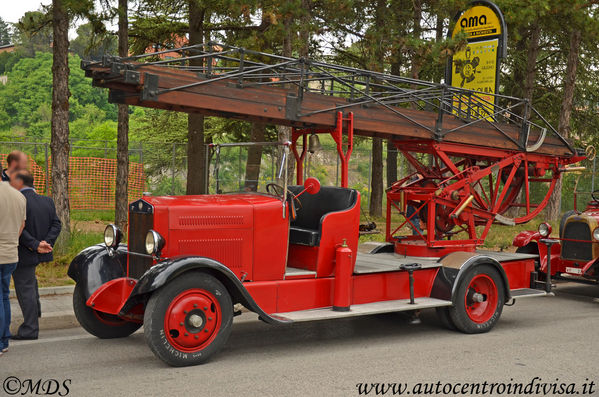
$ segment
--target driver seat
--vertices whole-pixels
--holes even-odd
[[[290,229],[289,240],[291,244],[296,244],[314,247],[320,245],[323,221],[328,214],[348,210],[356,204],[358,197],[357,190],[344,188],[327,186],[329,187],[322,187],[318,193],[314,194],[303,193],[298,199],[302,207],[297,209],[297,215],[295,219],[290,222]],[[289,186],[289,190],[294,194],[298,194],[305,188],[302,186]]]
[[[357,252],[359,234],[360,198],[359,192],[353,189],[326,186],[321,188],[317,194],[303,194],[298,198],[302,208],[298,208],[296,218],[290,222],[288,266],[311,271],[316,271],[316,277],[329,277],[334,273],[336,248],[345,240],[353,253]],[[303,190],[304,186],[290,186],[289,190],[296,195]],[[354,253],[352,259],[354,264],[357,257]]]

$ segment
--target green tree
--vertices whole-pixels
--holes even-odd
[[[4,45],[11,44],[12,42],[12,30],[9,24],[5,22],[1,17],[0,20],[0,45]]]
[[[14,39],[15,43],[26,56],[33,56],[37,51],[50,52],[52,47],[53,36],[51,15],[49,12],[37,11],[33,11],[25,13],[15,26]]]
[[[101,35],[97,34],[95,25],[89,22],[78,26],[76,31],[77,37],[70,42],[70,51],[76,54],[83,59],[99,59],[104,55],[117,55],[117,39],[112,35]]]
[[[33,58],[21,57],[7,74],[8,80],[6,85],[0,85],[0,106],[7,115],[0,120],[0,129],[9,129],[16,126],[23,127],[28,131],[28,135],[39,138],[46,138],[50,136],[48,112],[51,107],[52,71],[52,53],[38,52]],[[108,103],[106,90],[93,87],[89,82],[80,66],[81,59],[76,55],[70,55],[68,64],[70,72],[69,89],[72,94],[69,99],[69,120],[73,121],[85,116],[86,113],[95,108],[100,110],[104,118],[116,121],[116,110],[114,105]]]

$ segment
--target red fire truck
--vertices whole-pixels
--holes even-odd
[[[270,325],[435,308],[444,324],[465,333],[488,332],[497,322],[506,303],[520,297],[545,295],[551,285],[539,281],[535,271],[536,254],[483,251],[479,249],[493,223],[514,224],[529,221],[544,207],[561,172],[584,157],[556,132],[526,101],[496,95],[493,105],[472,91],[303,59],[286,58],[223,45],[206,44],[179,49],[180,58],[156,61],[156,57],[106,58],[81,65],[96,86],[109,88],[111,101],[133,105],[224,116],[290,126],[291,142],[281,142],[280,182],[266,185],[266,191],[192,196],[143,197],[129,205],[128,245],[121,244],[123,234],[114,224],[106,227],[104,243],[84,249],[70,264],[69,275],[75,280],[74,309],[81,326],[100,338],[126,337],[143,325],[146,341],[156,356],[172,366],[202,364],[225,344],[232,328],[235,304],[241,304]],[[388,139],[403,154],[415,172],[391,185],[387,192],[386,242],[359,245],[360,193],[348,187],[348,166],[355,134]],[[341,168],[341,187],[321,185],[315,178],[304,179],[303,165],[309,136],[330,133],[337,145]],[[549,187],[542,201],[533,204],[530,191],[533,184]],[[296,183],[290,186],[286,169],[291,153],[296,160]],[[524,215],[508,219],[506,210],[521,205]],[[414,235],[402,236],[406,226],[416,231]],[[515,201],[522,190],[525,203]]]

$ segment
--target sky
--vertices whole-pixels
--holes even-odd
[[[18,22],[19,20],[26,12],[40,10],[42,6],[52,5],[52,0],[0,0],[4,3],[0,9],[0,16],[5,22],[14,23]],[[72,39],[76,37],[76,30],[77,26],[84,22],[80,19],[76,19],[69,30],[69,39]],[[116,30],[116,26],[110,22],[107,28]]]
[[[25,12],[30,11],[34,11],[40,9],[42,5],[47,5],[51,4],[51,0],[18,0],[14,1],[10,0],[8,1],[3,1],[4,4],[0,8],[0,16],[4,21],[12,23],[16,23],[23,16]]]

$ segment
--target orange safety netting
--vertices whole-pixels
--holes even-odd
[[[87,157],[69,157],[69,200],[71,209],[95,209],[110,210],[114,209],[115,203],[116,159],[111,159]],[[129,184],[128,191],[129,201],[134,201],[142,196],[144,187],[143,164],[130,162],[129,173]],[[45,169],[39,166],[32,157],[29,157],[29,170],[33,173],[35,189],[41,194],[47,194],[46,187]],[[0,154],[0,163],[6,169],[6,154]],[[51,190],[51,180],[48,184]],[[51,179],[51,171],[48,175]]]
[[[70,209],[114,209],[115,203],[116,159],[111,159],[87,157],[71,157],[69,164],[69,177]],[[144,187],[144,181],[143,164],[130,162],[129,172],[128,201],[134,201],[142,196]]]

